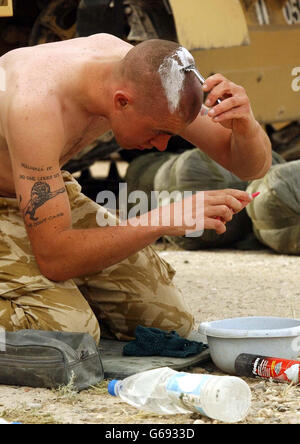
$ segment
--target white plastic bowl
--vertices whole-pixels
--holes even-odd
[[[300,320],[294,319],[274,317],[242,317],[201,323],[199,327],[199,333],[207,336],[207,340],[210,350],[211,357],[216,366],[226,373],[235,374],[235,360],[239,354],[244,353],[274,357],[293,360],[299,359],[300,351]]]

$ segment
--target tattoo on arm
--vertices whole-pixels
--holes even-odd
[[[38,167],[26,164],[27,163],[22,162],[21,165],[23,168],[29,170],[37,172],[52,171],[53,167],[51,166],[42,167]]]
[[[58,195],[66,192],[66,188],[62,188],[54,191],[51,191],[49,183],[40,181],[42,182],[35,182],[32,188],[31,193],[31,198],[27,204],[22,210],[24,217],[29,216],[31,220],[36,222],[40,219],[35,216],[37,209],[39,208],[51,199],[55,198]],[[22,199],[20,195],[20,203]]]
[[[36,182],[49,181],[49,180],[58,178],[60,175],[60,173],[56,173],[56,174],[45,176],[26,176],[22,174],[19,175],[19,179],[31,181]]]

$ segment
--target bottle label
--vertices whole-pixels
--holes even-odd
[[[259,357],[254,361],[252,373],[255,375],[265,378],[271,378],[275,380],[282,381],[286,381],[295,383],[299,383],[300,377],[300,366],[298,362],[292,361],[281,360],[277,358],[271,358],[267,357],[261,358]]]
[[[211,376],[209,375],[193,374],[189,374],[182,372],[169,378],[166,385],[166,388],[169,393],[174,395],[183,403],[185,407],[198,412],[203,415],[207,416],[203,408],[202,402],[201,397],[202,399],[201,393],[203,386]]]

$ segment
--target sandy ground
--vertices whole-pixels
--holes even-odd
[[[261,315],[300,318],[300,297],[299,280],[300,258],[276,254],[269,250],[250,252],[226,250],[187,252],[168,244],[165,250],[163,244],[158,244],[157,248],[162,257],[171,263],[177,271],[175,279],[176,284],[181,290],[196,318],[196,327],[200,322],[232,317]],[[77,394],[69,387],[54,391],[41,389],[0,386],[0,416],[10,421],[20,421],[24,423],[103,424],[213,424],[218,422],[197,414],[162,416],[144,413],[107,394],[107,379],[98,386]],[[267,423],[300,424],[300,387],[263,380],[243,378],[250,386],[252,393],[252,407],[244,423],[248,424]],[[199,367],[186,369],[191,372],[223,375],[210,361]],[[94,177],[106,176],[110,165],[106,162],[97,162],[92,169]],[[128,164],[124,162],[118,162],[119,174],[124,177]]]
[[[299,262],[300,258],[274,254],[267,250],[256,252],[241,252],[232,250],[193,252],[179,251],[169,246],[164,252],[159,245],[160,254],[177,269],[176,283],[183,293],[196,317],[197,325],[203,321],[239,316],[264,315],[300,318]],[[218,422],[196,414],[166,416],[148,415],[107,394],[107,381],[103,381],[98,387],[76,394],[70,389],[54,391],[39,389],[23,388],[0,386],[0,415],[8,420],[17,420],[27,423],[83,423],[126,424],[144,423],[149,424],[209,424]],[[243,378],[250,384],[253,398],[251,410],[244,423],[279,423],[300,424],[300,386],[292,386],[263,380]],[[188,370],[193,372],[221,374],[210,361],[204,367],[195,367]]]

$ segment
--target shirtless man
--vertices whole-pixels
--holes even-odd
[[[60,168],[75,154],[111,128],[120,146],[127,149],[155,147],[163,152],[173,134],[180,135],[199,147],[220,164],[246,181],[264,176],[271,165],[271,143],[255,119],[245,90],[218,74],[207,79],[204,89],[209,92],[207,105],[214,105],[219,97],[224,101],[212,108],[208,116],[200,116],[203,94],[200,83],[192,72],[184,73],[184,87],[174,97],[174,85],[181,75],[184,63],[194,64],[192,56],[185,50],[185,61],[177,55],[183,50],[175,43],[156,40],[145,42],[135,47],[111,35],[99,34],[90,37],[14,50],[0,58],[1,83],[0,93],[0,324],[7,330],[26,328],[89,332],[98,342],[100,337],[99,320],[104,328],[119,339],[132,339],[137,324],[175,330],[186,337],[193,325],[193,317],[172,282],[174,270],[148,246],[163,235],[184,235],[188,227],[175,225],[173,221],[166,227],[159,217],[161,210],[155,210],[161,223],[156,226],[96,226],[96,214],[99,206],[82,195],[75,180]],[[226,229],[225,223],[252,200],[247,193],[235,189],[204,192],[204,227],[222,234]],[[182,207],[173,203],[173,216]]]

